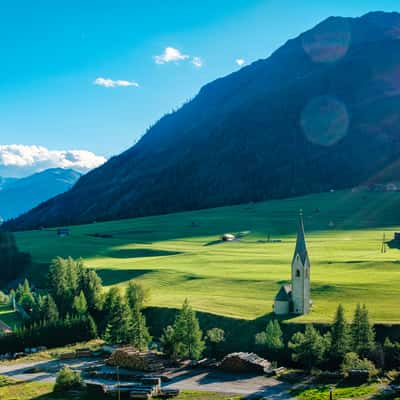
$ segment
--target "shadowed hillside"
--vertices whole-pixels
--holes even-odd
[[[352,187],[361,183],[400,180],[400,167],[398,160],[400,153],[400,83],[399,78],[400,52],[400,14],[378,12],[355,18],[330,17],[311,30],[288,42],[267,59],[258,61],[226,77],[217,80],[203,87],[197,96],[176,112],[165,116],[151,128],[135,146],[80,179],[72,190],[51,200],[8,225],[11,229],[19,229],[125,218],[286,197],[327,190]]]

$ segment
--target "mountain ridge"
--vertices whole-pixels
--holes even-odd
[[[81,175],[80,173],[72,169],[52,168],[31,175],[23,178],[0,178],[0,182],[4,181],[5,183],[0,191],[0,216],[5,219],[13,218],[26,212],[35,207],[44,201],[68,190],[74,185]]]
[[[266,59],[259,60],[227,76],[206,84],[194,98],[175,112],[164,116],[150,128],[137,144],[81,178],[72,190],[45,203],[7,225],[12,229],[27,229],[37,227],[133,217],[287,197],[337,188],[348,188],[367,182],[398,180],[400,176],[400,138],[397,132],[400,127],[400,76],[397,67],[400,63],[400,13],[373,12],[358,18],[330,17],[297,37],[289,40]]]

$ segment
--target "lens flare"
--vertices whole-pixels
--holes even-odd
[[[308,103],[303,110],[300,123],[303,131],[310,142],[324,146],[332,146],[346,136],[349,125],[349,116],[346,107],[342,102],[335,98],[327,95],[315,98]]]
[[[313,29],[302,36],[302,43],[304,51],[308,54],[312,61],[319,63],[333,63],[345,56],[349,48],[351,40],[351,33],[349,24],[347,20],[335,19],[331,19]]]

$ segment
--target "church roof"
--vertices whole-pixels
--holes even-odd
[[[307,251],[305,237],[303,219],[302,211],[300,211],[299,218],[299,222],[297,234],[296,247],[295,246],[294,258],[298,254],[303,264],[304,264],[307,257]]]
[[[289,284],[285,285],[282,285],[275,298],[275,301],[290,301],[291,299],[292,286]]]

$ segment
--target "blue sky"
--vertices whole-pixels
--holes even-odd
[[[286,41],[331,15],[358,16],[373,10],[400,11],[400,2],[396,0],[323,0],[149,0],[143,1],[65,0],[2,0],[0,7],[0,146],[11,145],[37,145],[52,150],[88,150],[107,158],[129,147],[159,118],[196,94],[203,84],[241,68],[235,61],[242,58],[247,64],[265,57]],[[168,46],[179,51],[170,53],[179,61],[163,62],[169,59],[154,57],[162,55]],[[102,85],[94,85],[96,78],[103,78]],[[8,174],[4,165],[0,172]],[[3,161],[0,150],[0,168]],[[119,83],[103,80],[110,79]]]

